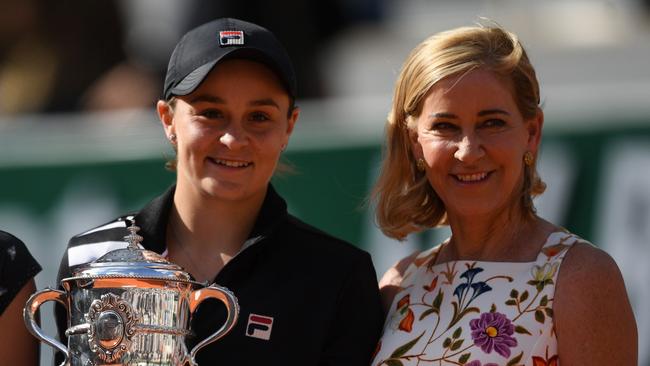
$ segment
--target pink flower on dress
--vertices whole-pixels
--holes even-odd
[[[481,314],[480,318],[470,320],[470,326],[472,331],[471,335],[475,345],[480,346],[485,353],[490,353],[494,350],[503,357],[509,357],[511,353],[510,347],[517,346],[517,340],[511,336],[514,332],[514,325],[505,315],[498,312],[489,312]]]

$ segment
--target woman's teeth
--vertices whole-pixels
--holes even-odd
[[[488,174],[489,173],[476,173],[474,174],[469,174],[459,175],[461,174],[456,175],[456,178],[461,181],[466,182],[473,182],[482,180],[486,178]]]
[[[248,162],[232,161],[228,160],[216,159],[210,159],[212,160],[216,163],[220,165],[223,165],[229,167],[234,167],[236,168],[249,166],[252,163]]]

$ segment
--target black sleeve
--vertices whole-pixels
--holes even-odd
[[[375,270],[368,254],[364,253],[363,257],[352,270],[341,290],[336,312],[336,316],[329,330],[324,352],[319,362],[319,366],[365,366],[369,365],[383,326],[383,315]]]
[[[28,281],[41,271],[41,267],[38,263],[32,256],[22,241],[7,232],[0,231],[0,316],[13,300],[16,295],[25,285]]]

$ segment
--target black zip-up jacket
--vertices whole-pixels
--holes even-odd
[[[302,366],[315,365],[368,365],[381,331],[383,319],[375,271],[368,253],[312,227],[288,214],[285,202],[270,185],[258,217],[244,249],[225,265],[216,277],[214,282],[231,290],[237,296],[241,310],[238,323],[232,331],[223,338],[203,348],[196,356],[200,366],[221,365],[298,365]],[[165,251],[166,227],[173,200],[174,186],[165,193],[151,202],[136,214],[123,216],[113,221],[72,238],[61,262],[58,280],[69,277],[77,266],[82,265],[117,247],[125,247],[123,240],[132,219],[142,229],[137,233],[144,238],[142,244],[146,249],[161,253]],[[214,332],[225,318],[225,308],[219,302],[209,302],[200,306],[192,321],[192,329],[198,336],[188,341],[190,347]],[[67,323],[65,309],[57,304],[55,311],[59,335],[63,339]],[[57,363],[62,360],[60,353],[56,358]]]

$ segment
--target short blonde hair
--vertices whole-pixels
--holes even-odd
[[[520,112],[525,120],[535,117],[539,111],[540,93],[535,71],[516,35],[499,27],[475,26],[458,28],[433,35],[415,47],[405,61],[395,85],[391,110],[386,124],[386,143],[380,176],[372,192],[372,198],[376,203],[376,217],[378,225],[387,236],[402,240],[409,234],[447,223],[446,209],[424,174],[418,171],[409,139],[409,128],[413,128],[421,112],[424,98],[433,85],[444,78],[454,75],[461,75],[477,68],[488,70],[502,76],[511,82],[514,99]],[[522,203],[529,213],[535,214],[532,198],[545,190],[545,184],[541,181],[535,167],[536,158],[532,165],[524,168],[524,182],[521,194]]]

